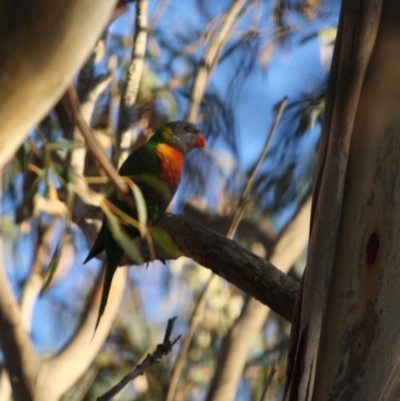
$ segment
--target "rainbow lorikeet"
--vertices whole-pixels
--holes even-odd
[[[148,221],[150,222],[165,211],[180,183],[182,169],[185,157],[193,148],[205,148],[206,140],[196,125],[183,121],[169,122],[158,130],[145,145],[131,153],[119,169],[120,176],[130,177],[140,189],[143,195],[147,209]],[[106,255],[106,269],[103,290],[95,330],[97,329],[100,319],[105,309],[113,276],[117,268],[121,263],[125,252],[120,246],[111,232],[107,218],[104,216],[102,226],[95,242],[84,263],[90,260],[105,249]],[[137,219],[137,211],[133,203],[133,199],[129,202],[119,197],[113,192],[106,199],[132,218]],[[131,224],[120,224],[120,228],[131,238],[139,237],[139,230]],[[149,184],[149,178],[158,181],[160,185]]]

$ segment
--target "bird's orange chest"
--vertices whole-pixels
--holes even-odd
[[[181,176],[184,160],[182,153],[176,149],[168,145],[164,144],[158,144],[155,151],[160,161],[159,170],[159,177],[162,181],[166,183],[172,192],[175,192],[181,180]]]

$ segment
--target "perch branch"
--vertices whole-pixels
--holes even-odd
[[[278,314],[291,321],[295,298],[298,288],[298,283],[264,259],[257,256],[235,242],[211,230],[180,215],[167,214],[160,217],[156,227],[165,231],[179,250],[181,255],[188,256],[203,266],[211,270],[246,293],[268,306]],[[97,231],[94,227],[94,221],[85,222],[86,212],[90,209],[80,201],[80,208],[74,208],[73,220],[79,223],[90,244]],[[152,261],[147,244],[140,242],[139,246],[145,262]],[[156,255],[157,259],[163,260],[172,258],[156,248]],[[128,265],[132,263],[126,255],[122,261],[122,265]],[[99,259],[105,258],[100,253]]]
[[[189,257],[228,281],[246,293],[268,306],[278,314],[290,321],[293,310],[294,302],[298,287],[298,283],[283,273],[268,261],[255,255],[235,242],[198,224],[191,221],[180,215],[167,214],[161,217],[157,225],[169,235],[173,243],[178,247],[182,254]],[[149,260],[149,252],[145,250],[146,244],[142,248],[145,260]]]

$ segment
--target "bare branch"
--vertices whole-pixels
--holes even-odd
[[[158,363],[162,357],[166,355],[171,351],[174,344],[179,340],[180,336],[178,336],[175,340],[171,341],[170,337],[172,333],[173,325],[176,318],[169,319],[165,334],[163,343],[157,345],[156,350],[152,354],[148,354],[142,363],[136,366],[134,370],[127,375],[116,385],[104,394],[96,399],[99,401],[106,401],[110,400],[120,391],[131,381],[137,377],[144,374],[147,369],[152,365]]]
[[[267,392],[272,382],[272,380],[277,371],[277,369],[275,365],[275,363],[273,363],[271,367],[270,374],[269,374],[263,389],[262,394],[260,398],[260,401],[268,401],[267,396]]]
[[[178,355],[175,361],[171,377],[169,384],[167,395],[164,401],[172,401],[174,398],[176,389],[179,379],[181,371],[185,363],[188,350],[192,339],[201,317],[211,286],[217,276],[213,274],[208,281],[201,292],[195,304],[191,315],[189,321],[189,328],[183,341]]]
[[[109,74],[105,74],[95,78],[94,82],[91,83],[91,87],[89,91],[80,105],[80,110],[82,117],[86,122],[89,126],[91,121],[95,105],[100,95],[105,89],[110,82],[111,78]],[[80,175],[84,175],[85,165],[85,158],[87,150],[83,145],[81,148],[76,148],[71,151],[71,157],[70,164],[72,168],[75,173]],[[82,141],[83,139],[79,128],[76,126],[73,134],[74,140],[78,140]]]
[[[255,255],[235,242],[200,225],[190,221],[180,215],[173,215],[169,214],[162,217],[158,223],[158,227],[166,231],[183,255],[190,257],[201,265],[211,270],[249,295],[255,298],[272,309],[278,314],[290,321],[293,312],[294,300],[299,284],[282,272],[269,262]],[[201,248],[197,245],[201,243]]]
[[[246,2],[245,0],[234,0],[229,10],[226,12],[219,30],[210,40],[210,44],[203,61],[196,73],[191,92],[191,101],[190,108],[185,119],[196,123],[199,108],[207,86],[209,78],[216,65],[221,52],[226,43],[230,37],[230,33],[239,21],[237,18],[242,8]]]
[[[118,173],[101,147],[98,143],[92,131],[83,117],[80,111],[80,107],[74,87],[70,86],[64,95],[62,100],[69,113],[71,118],[78,127],[88,146],[99,165],[107,176],[108,176],[115,189],[122,194],[128,193],[128,187],[121,178]]]
[[[262,303],[269,306],[278,314],[290,321],[293,311],[294,301],[298,288],[298,283],[283,273],[268,261],[255,255],[235,242],[199,224],[189,220],[181,215],[165,214],[157,221],[157,227],[165,231],[182,254],[188,256],[204,267],[208,268],[249,295],[257,299]],[[73,220],[79,223],[90,244],[97,231],[93,226],[94,221],[84,222],[86,208],[81,202],[79,207],[74,213]],[[152,260],[147,244],[135,242],[135,246],[139,246],[145,263]],[[156,258],[160,260],[171,259],[171,256],[156,247]],[[132,263],[126,255],[121,263],[126,266]],[[99,259],[103,259],[104,255],[99,254]],[[92,206],[90,209],[95,210]],[[200,242],[202,246],[198,246]]]
[[[136,101],[143,69],[144,58],[145,54],[147,41],[148,9],[149,0],[138,0],[136,6],[136,11],[135,32],[131,62],[127,71],[126,77],[121,95],[118,123],[116,137],[116,155],[118,160],[121,139],[127,130],[129,130],[134,118],[134,109],[133,107]]]
[[[23,326],[22,318],[19,307],[9,283],[4,266],[4,258],[2,254],[2,243],[0,243],[0,328],[0,346],[2,350],[5,362],[5,366],[9,375],[14,396],[16,401],[32,400],[35,388],[36,380],[41,364],[40,359],[36,353],[28,333]]]
[[[249,201],[254,182],[255,177],[259,170],[266,156],[271,142],[275,134],[280,121],[287,104],[287,99],[285,98],[280,104],[272,127],[266,142],[257,162],[248,180],[245,188],[243,194],[242,198],[240,202],[231,227],[227,235],[228,238],[233,238],[233,237],[242,218],[246,207]]]
[[[153,13],[151,20],[149,24],[149,33],[153,33],[155,30],[160,20],[168,5],[169,1],[170,0],[161,0],[157,5],[155,10]]]

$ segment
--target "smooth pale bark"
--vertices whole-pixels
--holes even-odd
[[[399,155],[400,143],[400,3],[396,0],[344,0],[330,82],[313,208],[308,264],[298,299],[292,332],[285,400],[398,400],[399,388],[400,323],[398,316],[400,301],[400,254],[398,245],[400,241],[400,159]]]
[[[6,369],[11,380],[13,396],[16,401],[55,401],[84,374],[99,351],[109,333],[120,304],[127,279],[127,269],[118,269],[114,277],[108,304],[98,329],[93,338],[102,289],[102,281],[97,287],[92,299],[79,327],[69,343],[58,354],[47,359],[41,359],[36,353],[29,335],[24,327],[20,309],[8,281],[2,264],[0,264],[0,346],[4,356]],[[0,396],[7,393],[7,378],[1,375],[1,381]]]
[[[4,264],[0,262],[0,347],[3,353],[7,375],[2,372],[0,379],[0,400],[7,400],[7,395],[10,391],[8,378],[10,377],[14,400],[19,401],[55,401],[84,374],[99,351],[109,333],[119,306],[127,280],[127,269],[118,269],[114,277],[109,299],[107,306],[95,336],[93,337],[103,284],[99,281],[88,307],[76,332],[67,345],[58,354],[46,359],[40,358],[35,351],[29,333],[26,328],[26,319],[17,302],[11,288],[4,268]],[[0,241],[0,261],[4,262],[1,252],[2,245]]]
[[[74,74],[89,52],[110,18],[116,2],[115,0],[41,0],[1,0],[0,6],[0,169],[8,161],[34,125],[44,116],[60,97],[72,80]]]
[[[35,401],[47,400],[46,401],[58,400],[89,368],[96,356],[99,352],[110,331],[119,308],[127,281],[128,269],[124,268],[120,268],[115,272],[107,306],[95,334],[94,329],[97,318],[99,305],[103,286],[102,280],[96,288],[90,303],[79,327],[69,343],[57,354],[47,359],[42,361],[41,370],[36,382]]]

